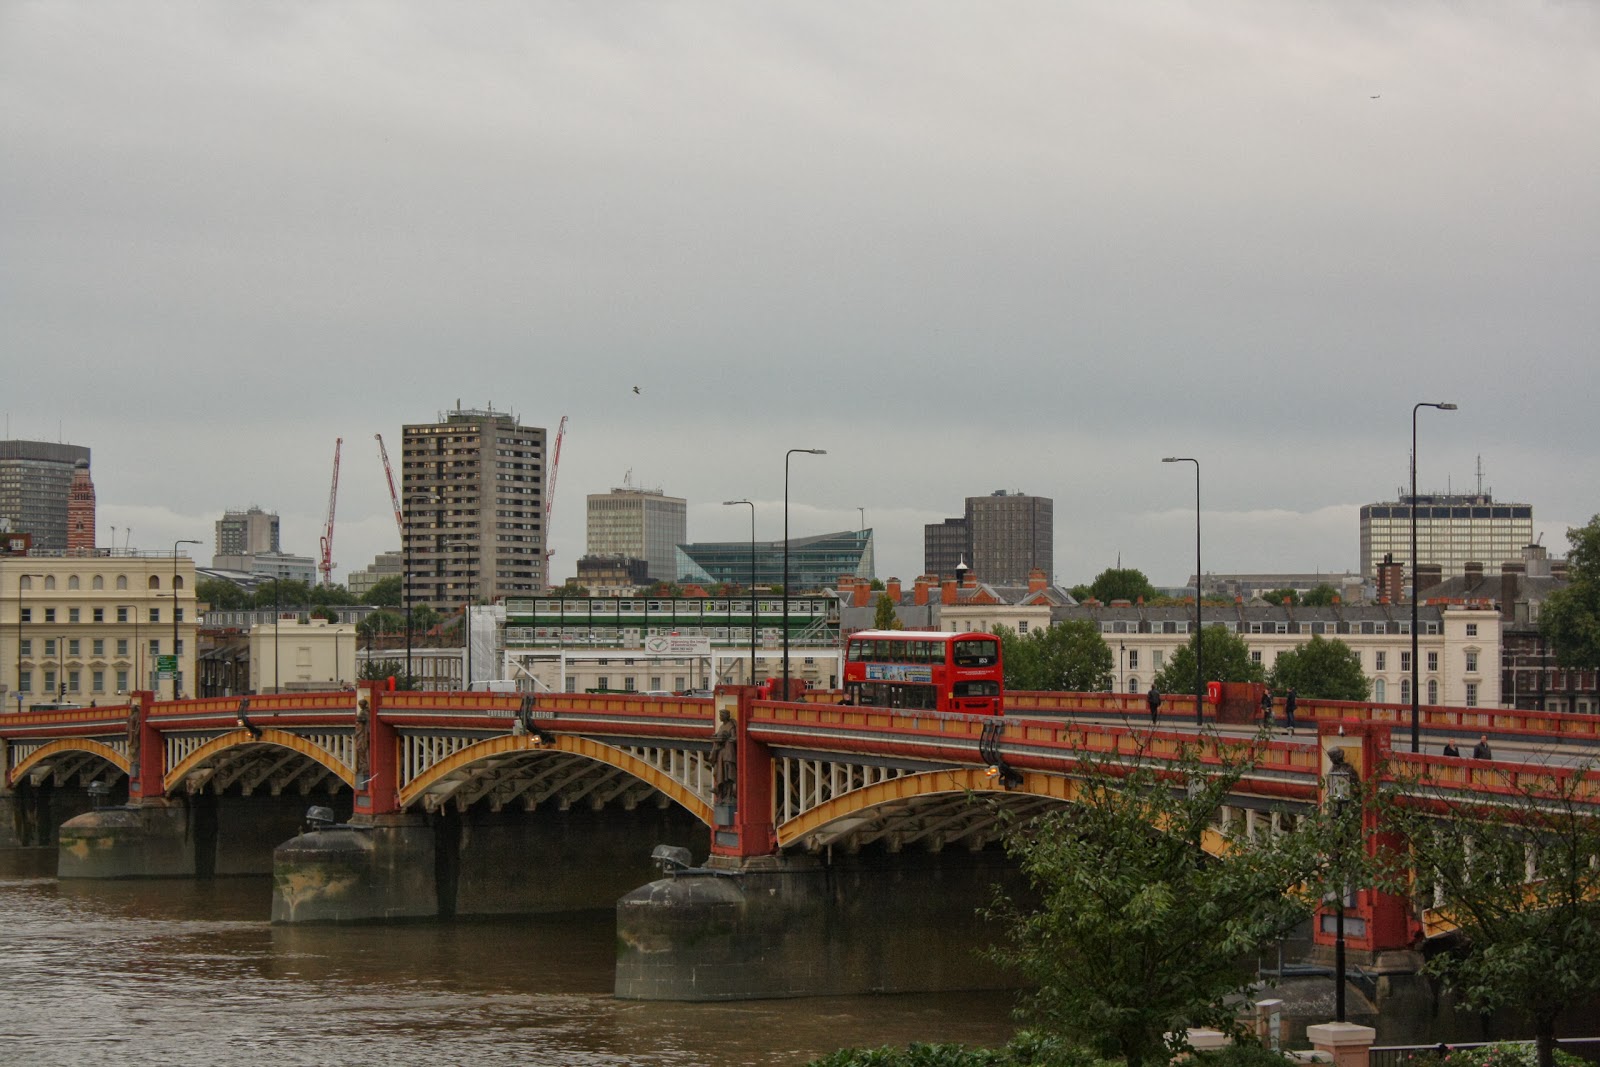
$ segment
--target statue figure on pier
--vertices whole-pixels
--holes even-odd
[[[719,711],[719,719],[712,741],[714,796],[718,804],[733,804],[736,792],[737,764],[737,737],[736,726],[728,709],[724,708]]]
[[[364,790],[370,780],[368,768],[370,760],[370,732],[369,728],[370,714],[369,700],[363,696],[358,702],[354,733],[355,788],[357,792]]]

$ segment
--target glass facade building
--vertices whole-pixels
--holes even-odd
[[[1464,575],[1468,562],[1477,562],[1492,570],[1505,561],[1521,560],[1523,549],[1534,541],[1532,505],[1497,503],[1487,494],[1419,494],[1416,499],[1418,563],[1439,565],[1443,579]],[[1375,576],[1386,554],[1403,563],[1411,560],[1411,498],[1403,495],[1399,501],[1365,505],[1360,510],[1360,548],[1363,570],[1368,577]]]
[[[789,587],[796,593],[832,588],[842,574],[871,580],[874,566],[872,529],[824,534],[789,540]],[[752,570],[752,542],[732,542],[681,544],[676,546],[677,558],[676,579],[707,585],[725,582],[748,588]],[[782,586],[784,573],[784,542],[755,542],[754,547],[755,585],[763,587]]]

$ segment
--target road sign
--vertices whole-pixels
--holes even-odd
[[[159,674],[164,677],[170,677],[176,674],[178,669],[178,657],[174,655],[158,655],[157,660],[157,669]]]

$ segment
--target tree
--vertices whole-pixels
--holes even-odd
[[[1250,839],[1242,827],[1209,854],[1202,849],[1213,815],[1252,764],[1243,746],[1223,750],[1220,766],[1191,756],[1165,771],[1141,763],[1123,776],[1107,764],[1089,766],[1074,803],[1010,830],[1006,842],[1038,900],[1032,907],[1002,896],[989,913],[1007,924],[1007,937],[993,957],[1018,969],[1030,989],[1021,1012],[1040,1029],[1083,1043],[1102,1058],[1124,1057],[1129,1067],[1166,1060],[1183,1046],[1186,1029],[1203,1026],[1238,1030],[1236,996],[1247,994],[1255,978],[1247,958],[1257,948],[1286,933],[1311,912],[1328,834],[1325,822],[1315,815],[1294,821],[1283,833]]]
[[[403,661],[390,659],[383,660],[370,660],[362,665],[359,674],[360,680],[377,681],[385,681],[392,676],[395,680],[397,690],[413,690],[419,687],[417,677],[405,674]]]
[[[430,604],[414,605],[411,613],[412,617],[412,631],[414,635],[427,632],[439,624],[441,618],[439,614]]]
[[[378,611],[368,615],[356,625],[359,636],[369,640],[377,635],[399,633],[404,633],[405,621],[403,614],[387,611]]]
[[[1044,691],[1101,692],[1110,686],[1115,658],[1092,620],[1075,619],[1036,629],[1021,636],[1003,625],[993,631],[1001,638],[1006,687],[1010,689]]]
[[[1541,609],[1540,620],[1541,633],[1549,642],[1559,664],[1565,668],[1586,669],[1600,668],[1600,515],[1596,515],[1583,527],[1569,528],[1567,535],[1570,547],[1568,585],[1550,594]]]
[[[1339,597],[1339,591],[1327,583],[1320,583],[1300,598],[1300,604],[1304,606],[1331,606]]]
[[[373,606],[386,607],[403,607],[403,576],[395,575],[381,579],[373,584],[368,591],[365,603]]]
[[[1540,1066],[1552,1067],[1556,1024],[1566,1009],[1588,1003],[1600,993],[1600,870],[1592,858],[1600,854],[1600,814],[1595,807],[1593,765],[1584,765],[1556,776],[1504,775],[1505,790],[1491,798],[1436,788],[1419,789],[1415,781],[1384,795],[1385,820],[1407,840],[1417,885],[1433,888],[1443,898],[1436,911],[1455,924],[1456,946],[1431,958],[1426,968],[1453,990],[1464,1009],[1486,1013],[1510,1007],[1533,1021]]]
[[[1283,588],[1261,592],[1258,598],[1267,604],[1276,606],[1281,605],[1286,601],[1291,605],[1297,605],[1301,603],[1300,593],[1291,588]]]
[[[1298,647],[1280,653],[1268,676],[1268,684],[1275,690],[1294,688],[1299,696],[1334,700],[1363,701],[1369,697],[1371,682],[1363,673],[1357,653],[1344,642],[1314,634],[1309,641]]]
[[[274,579],[260,583],[254,591],[254,602],[256,607],[260,608],[300,606],[311,603],[310,587],[303,581],[284,579]]]
[[[903,629],[903,625],[897,616],[895,602],[886,594],[882,594],[877,598],[873,625],[873,629],[884,630]]]
[[[206,578],[196,583],[196,599],[216,610],[231,610],[244,609],[252,606],[251,596],[240,586],[226,579]]]
[[[1246,641],[1218,625],[1206,626],[1201,635],[1204,673],[1204,681],[1237,682],[1260,682],[1265,678],[1261,664],[1252,661]],[[1193,693],[1196,687],[1195,636],[1191,635],[1190,642],[1175,651],[1155,679],[1155,685],[1163,692]]]
[[[1159,594],[1142,571],[1130,568],[1109,568],[1098,575],[1088,588],[1088,595],[1104,604],[1116,600],[1136,601],[1142,598],[1149,602]]]
[[[307,600],[310,604],[318,606],[348,605],[356,603],[354,596],[342,585],[330,585],[314,584],[307,590]]]

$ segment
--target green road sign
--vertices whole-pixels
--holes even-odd
[[[175,655],[160,655],[157,659],[157,669],[161,674],[169,676],[175,674],[178,669],[178,657]]]

